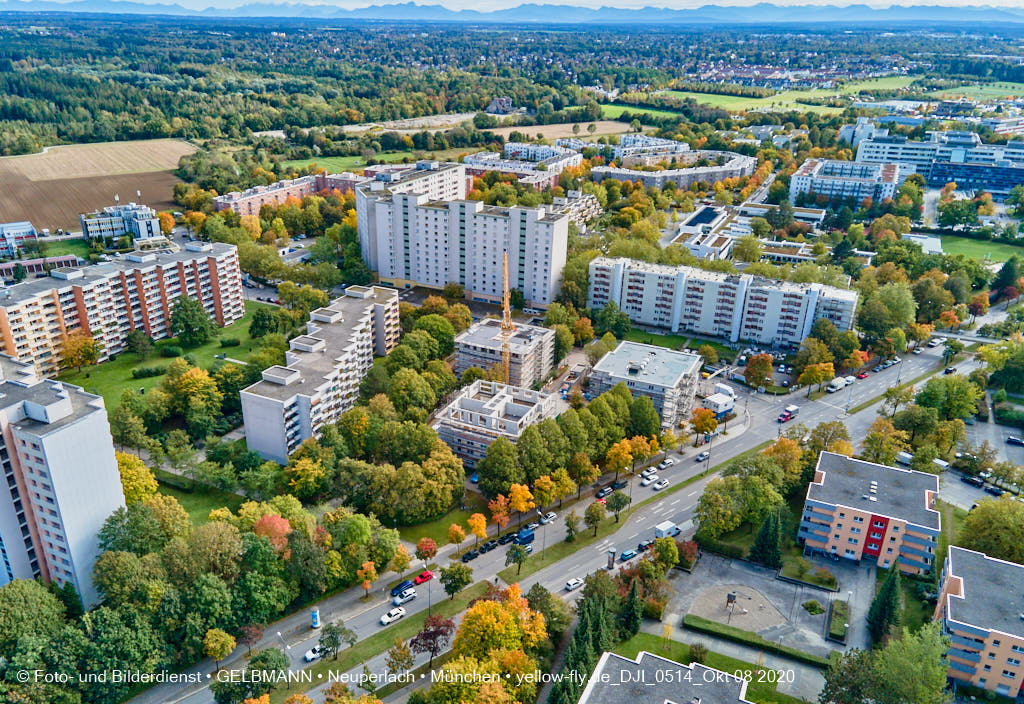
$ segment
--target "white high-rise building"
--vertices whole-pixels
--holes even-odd
[[[769,346],[796,347],[808,335],[814,322],[822,317],[831,320],[840,331],[852,330],[858,297],[857,292],[821,284],[800,284],[757,277],[747,274],[727,274],[684,266],[669,266],[628,259],[599,257],[590,262],[588,307],[600,309],[612,301],[636,323],[682,332],[725,338],[733,343],[742,340]]]
[[[0,355],[0,466],[4,479],[0,493],[0,586],[16,579],[40,579],[61,584],[71,582],[88,609],[100,600],[92,581],[93,568],[99,553],[98,534],[106,519],[125,503],[103,398],[74,386],[38,377],[32,365],[20,363],[5,355]]]
[[[791,177],[789,189],[791,202],[795,203],[800,194],[811,193],[834,199],[852,198],[859,201],[869,198],[876,202],[895,197],[897,190],[910,172],[909,168],[896,163],[872,163],[819,159],[807,159]]]
[[[415,285],[441,289],[450,282],[461,284],[471,300],[500,302],[503,291],[503,254],[508,253],[510,287],[522,292],[529,306],[546,306],[556,297],[566,259],[569,213],[551,206],[506,208],[486,205],[479,201],[465,200],[467,176],[463,165],[421,161],[415,169],[378,175],[378,179],[355,188],[359,237],[364,259],[384,284],[406,289]]]

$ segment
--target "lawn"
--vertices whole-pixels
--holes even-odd
[[[144,360],[132,353],[122,353],[115,359],[84,368],[80,371],[69,370],[60,375],[60,379],[83,387],[88,391],[102,396],[109,411],[117,407],[124,390],[151,389],[159,385],[162,376],[133,379],[131,373],[134,368],[144,367],[167,366],[173,359],[160,357],[159,348],[175,344],[173,339],[157,341],[154,353]],[[239,321],[219,330],[219,337],[204,345],[186,351],[200,366],[207,368],[213,364],[216,354],[225,353],[230,357],[246,361],[257,348],[248,332],[249,325],[256,308],[268,306],[264,304],[245,301],[246,313]],[[220,348],[219,338],[238,338],[242,344],[236,347]]]
[[[424,537],[428,537],[434,540],[439,547],[448,543],[448,530],[452,523],[457,523],[468,533],[466,523],[471,514],[479,512],[488,515],[486,500],[478,493],[471,491],[466,494],[466,509],[457,508],[432,521],[411,526],[400,527],[399,531],[402,539],[414,544]],[[471,543],[467,541],[464,546],[468,547]]]
[[[675,350],[680,350],[687,348],[696,349],[705,344],[712,346],[718,352],[720,359],[732,359],[735,355],[734,351],[720,343],[669,333],[664,334],[658,333],[653,333],[637,329],[630,329],[624,338],[630,341],[664,347]]]
[[[1001,82],[976,85],[965,85],[954,88],[934,91],[928,95],[932,97],[943,98],[952,98],[961,96],[969,98],[982,100],[996,98],[1006,98],[1024,96],[1024,83]]]
[[[943,251],[947,254],[963,254],[973,258],[982,260],[987,259],[991,261],[1007,261],[1012,255],[1024,256],[1024,248],[1000,242],[985,241],[950,235],[942,235],[941,240]]]
[[[366,160],[361,156],[323,156],[315,158],[285,161],[283,166],[295,168],[303,167],[311,163],[324,168],[330,173],[342,172],[367,166]],[[471,148],[457,148],[459,149],[441,150],[427,153],[409,150],[376,154],[375,159],[380,163],[396,163],[406,161],[412,162],[419,158],[427,158],[443,160],[456,159],[459,155],[478,151]]]
[[[926,623],[930,622],[935,607],[918,596],[919,585],[923,582],[903,576],[900,583],[903,600],[903,614],[901,626],[915,631]],[[882,568],[876,568],[876,576],[875,593],[877,594],[885,580],[888,571]]]
[[[656,117],[682,117],[682,113],[664,110],[621,104],[601,104],[602,117],[608,119],[618,119],[624,112],[628,112],[635,116],[636,114],[646,113]]]
[[[615,646],[612,652],[634,660],[641,650],[684,664],[688,664],[690,645],[678,641],[663,639],[651,634],[641,633]],[[758,704],[800,704],[801,700],[777,691],[776,682],[758,681],[762,679],[753,675],[746,691],[747,699]],[[738,672],[754,672],[771,669],[713,652],[709,652],[703,664],[730,674]],[[765,680],[772,679],[766,676]]]
[[[74,254],[84,259],[88,258],[90,251],[89,243],[84,240],[85,239],[72,239],[42,242],[43,252],[43,256],[50,257],[68,254]]]
[[[230,508],[234,513],[246,499],[236,494],[201,485],[193,491],[186,491],[177,487],[183,482],[182,478],[173,477],[174,486],[161,480],[161,474],[168,474],[162,470],[155,470],[159,483],[159,493],[172,496],[179,502],[189,515],[194,526],[202,525],[207,522],[209,514],[212,510],[224,507]]]
[[[936,558],[933,573],[937,575],[942,573],[945,558],[948,551],[948,546],[954,542],[956,535],[960,532],[962,525],[968,514],[968,511],[941,500],[935,501],[935,508],[940,512],[942,531],[939,537],[936,552]],[[945,481],[954,475],[949,475],[941,480]]]
[[[734,112],[752,110],[813,112],[827,114],[837,114],[842,112],[842,108],[803,104],[795,101],[799,98],[819,98],[828,95],[834,95],[837,91],[785,91],[766,98],[757,98],[745,96],[724,95],[701,93],[686,91],[668,90],[663,94],[682,99],[692,98],[699,103],[707,104]]]

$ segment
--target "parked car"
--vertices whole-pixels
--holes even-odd
[[[308,663],[312,662],[322,657],[323,649],[317,646],[316,646],[308,650],[304,655],[304,661]]]
[[[1003,496],[1005,492],[1001,489],[997,487],[990,485],[984,486],[984,491],[989,494],[994,496],[999,497]]]
[[[915,347],[912,351],[912,354],[919,355],[923,353],[923,349],[919,347]]]
[[[411,588],[394,597],[392,601],[393,605],[400,606],[413,600],[417,597],[417,591],[413,588]]]
[[[556,513],[552,511],[547,513],[541,518],[540,523],[544,525],[552,523],[557,517]]]
[[[611,494],[614,490],[609,484],[608,486],[602,487],[596,494],[596,499],[602,499],[607,496]]]
[[[477,484],[479,481],[479,473],[475,472],[470,475],[470,479],[471,483]]]
[[[643,552],[651,548],[654,544],[654,540],[645,540],[638,543],[637,549],[639,552]]]
[[[983,479],[976,476],[972,476],[966,475],[961,478],[961,481],[967,484],[977,487],[983,487],[985,483]]]
[[[540,527],[540,523],[536,522],[531,522],[526,525],[526,530],[531,531],[533,531]]]
[[[659,480],[658,474],[652,474],[642,478],[641,483],[640,481],[641,486],[648,486]]]
[[[420,585],[432,579],[433,579],[434,575],[432,571],[428,570],[425,570],[418,575],[413,580],[416,585]]]
[[[462,563],[467,563],[479,557],[480,553],[475,550],[468,550],[461,558]]]
[[[397,596],[408,589],[414,586],[413,582],[409,580],[405,580],[391,589],[390,593],[392,597]]]
[[[406,610],[402,607],[396,607],[385,613],[380,619],[381,625],[388,625],[402,618],[406,615]]]
[[[500,537],[497,541],[499,545],[505,545],[514,541],[516,537],[516,533],[509,533]]]
[[[955,367],[949,367],[945,368],[943,373],[944,375],[948,375],[955,374],[957,371]]]
[[[695,462],[701,462],[707,460],[710,456],[710,452],[706,450],[699,453],[695,458]]]
[[[628,485],[628,481],[625,479],[619,479],[610,484],[613,490],[623,489]]]
[[[645,469],[641,472],[641,477],[644,478],[654,475],[658,472],[656,471],[662,467],[659,464],[658,468],[653,467],[649,467]]]
[[[619,557],[619,562],[625,562],[637,556],[637,551],[630,549],[622,552]]]
[[[565,591],[570,592],[575,590],[579,588],[584,584],[584,580],[577,578],[572,578],[566,582],[565,587]]]
[[[845,379],[846,384],[849,385],[855,383],[856,379],[855,377],[851,375],[852,376],[846,376]]]
[[[666,479],[661,479],[653,485],[653,490],[658,491],[665,488],[669,485],[669,481]]]
[[[872,372],[877,373],[883,370],[884,367],[881,365],[876,365],[876,366],[872,368]]]
[[[499,543],[495,540],[488,540],[480,545],[479,550],[482,553],[491,552],[489,551],[493,550],[498,547]]]
[[[658,465],[658,469],[665,469],[675,464],[675,458],[666,458]]]
[[[1006,443],[1012,445],[1020,446],[1024,446],[1024,441],[1021,437],[1015,436],[1010,436],[1006,438]]]

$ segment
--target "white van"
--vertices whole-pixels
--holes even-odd
[[[837,377],[830,382],[826,389],[828,393],[833,393],[838,391],[844,388],[847,383],[845,379],[841,377]]]
[[[913,454],[903,451],[905,452],[899,452],[895,457],[896,463],[905,466],[910,466],[910,465],[914,458]]]

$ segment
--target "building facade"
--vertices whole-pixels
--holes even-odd
[[[0,257],[16,257],[23,243],[27,241],[36,239],[38,235],[37,231],[31,222],[25,221],[20,222],[0,223]]]
[[[692,185],[701,182],[712,184],[727,178],[738,178],[752,175],[757,167],[757,158],[732,152],[704,151],[692,151],[679,154],[675,160],[687,164],[694,164],[703,159],[713,162],[718,162],[704,166],[648,171],[619,167],[599,166],[591,168],[591,177],[598,182],[606,178],[610,178],[622,181],[641,182],[647,188],[662,188],[668,183],[673,183],[680,188],[688,188]]]
[[[78,387],[38,377],[33,367],[0,355],[0,464],[5,479],[0,495],[0,586],[16,579],[40,579],[62,585],[70,582],[89,609],[101,600],[92,582],[93,568],[100,551],[98,534],[108,516],[125,503],[103,398],[86,392]]]
[[[883,568],[897,567],[903,572],[920,575],[930,572],[934,563],[940,529],[940,515],[933,505],[938,495],[939,481],[936,475],[872,463],[829,452],[821,452],[813,481],[809,484],[797,537],[807,549],[857,562],[866,561]]]
[[[133,252],[107,263],[85,267],[52,269],[48,277],[28,280],[0,290],[0,351],[20,361],[33,364],[42,374],[58,370],[63,342],[68,334],[77,330],[87,330],[102,344],[101,361],[124,350],[127,333],[138,328],[154,339],[171,337],[170,318],[175,300],[182,295],[198,299],[212,319],[220,326],[228,325],[245,314],[236,246],[224,244],[196,242],[177,252]]]
[[[263,458],[283,464],[304,440],[318,436],[324,426],[334,422],[357,401],[361,381],[372,366],[374,355],[384,355],[397,345],[400,334],[397,291],[383,287],[348,286],[344,295],[311,312],[306,333],[291,340],[284,365],[275,365],[264,370],[261,380],[240,392],[248,448],[259,453]]]
[[[587,149],[595,149],[599,151],[609,150],[613,158],[620,159],[631,157],[651,157],[661,161],[670,160],[674,157],[680,157],[685,153],[690,152],[690,147],[688,143],[637,133],[628,133],[620,136],[618,144],[607,145],[595,142],[591,142],[576,138],[563,138],[554,140],[555,145],[581,152]]]
[[[241,215],[259,216],[261,208],[265,205],[276,206],[282,204],[289,198],[301,199],[321,192],[337,190],[343,193],[352,189],[367,178],[356,174],[346,172],[338,174],[318,174],[280,181],[264,186],[256,186],[243,191],[237,191],[218,196],[212,200],[216,211],[231,210]]]
[[[110,237],[116,238],[126,235],[141,239],[162,236],[156,211],[144,204],[129,203],[124,205],[107,206],[102,210],[80,215],[80,224],[83,237],[87,240]]]
[[[702,362],[701,356],[623,340],[615,349],[604,356],[593,368],[590,375],[590,391],[596,396],[623,382],[634,396],[640,395],[649,397],[662,420],[662,427],[675,429],[688,418],[694,403]]]
[[[569,214],[551,206],[502,208],[466,199],[466,174],[464,165],[420,161],[414,169],[382,175],[356,188],[358,228],[362,253],[370,269],[377,271],[381,283],[403,289],[416,285],[439,289],[452,282],[463,285],[468,299],[487,302],[501,302],[503,293],[503,254],[508,253],[510,287],[522,292],[528,305],[545,307],[556,297],[567,254]]]
[[[514,386],[528,388],[543,382],[554,367],[555,332],[552,328],[516,323],[510,339],[510,358],[509,383]],[[487,370],[501,364],[503,346],[499,319],[488,318],[477,322],[455,337],[455,360],[454,371],[461,376],[470,366]]]
[[[949,678],[1013,699],[1020,695],[1024,681],[1024,598],[1021,588],[1024,583],[1024,566],[990,557],[982,553],[950,545],[940,580],[940,592],[934,617],[942,622],[944,632],[952,641],[948,654]]]
[[[903,173],[898,163],[863,163],[822,159],[807,159],[791,177],[789,189],[791,202],[795,203],[798,197],[803,194],[811,193],[833,199],[841,199],[852,198],[859,202],[869,198],[876,202],[895,197],[897,190],[908,173]]]
[[[822,317],[831,320],[840,331],[852,330],[858,297],[857,292],[820,284],[800,284],[757,277],[747,274],[727,274],[684,266],[668,266],[621,258],[598,257],[590,262],[588,307],[600,309],[612,301],[636,323],[681,332],[725,338],[731,342],[746,341],[775,347],[796,347],[809,334],[814,322]]]
[[[525,428],[554,415],[557,409],[554,396],[524,388],[481,379],[460,390],[455,398],[436,415],[433,426],[441,440],[445,442],[467,467],[474,468],[483,459],[490,444],[501,436],[515,444]]]
[[[564,169],[582,165],[582,155],[574,150],[556,146],[528,143],[510,142],[505,144],[502,153],[485,151],[465,156],[463,162],[470,175],[481,175],[489,171],[495,171],[515,175],[521,183],[533,186],[540,190],[557,185],[559,175]]]

